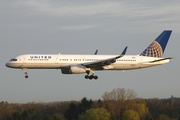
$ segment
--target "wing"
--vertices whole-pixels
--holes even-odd
[[[103,66],[109,65],[116,62],[116,59],[123,57],[125,55],[127,48],[127,46],[126,46],[122,53],[118,56],[111,58],[106,59],[93,62],[91,62],[80,64],[82,65],[86,67],[86,68],[90,68],[98,70],[103,69]]]

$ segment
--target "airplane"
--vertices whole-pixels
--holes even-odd
[[[95,71],[108,70],[129,70],[145,68],[164,64],[170,62],[170,60],[174,57],[168,57],[164,58],[162,57],[169,39],[171,34],[172,30],[164,30],[143,52],[137,55],[125,55],[127,49],[127,45],[124,49],[123,52],[119,55],[82,55],[60,54],[29,54],[21,55],[11,59],[5,65],[10,68],[22,69],[24,71],[25,77],[25,78],[29,78],[28,77],[27,69],[61,69],[62,74],[81,74],[85,73],[85,79],[90,79],[90,80],[94,79],[98,79],[98,75],[95,75]]]

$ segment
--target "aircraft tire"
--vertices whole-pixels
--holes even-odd
[[[95,77],[92,75],[88,77],[90,78],[89,79],[91,80]]]
[[[28,75],[25,75],[26,80],[28,77]]]
[[[85,79],[89,79],[89,75],[85,75]]]
[[[94,76],[94,79],[97,80],[98,78],[98,76]]]

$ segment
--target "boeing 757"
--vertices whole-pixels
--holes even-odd
[[[164,58],[162,57],[171,34],[172,30],[165,30],[141,53],[138,55],[125,55],[127,48],[127,46],[120,55],[81,55],[59,54],[31,54],[21,55],[14,58],[10,59],[10,61],[6,63],[6,66],[10,68],[22,69],[24,71],[25,77],[25,78],[29,78],[28,77],[27,69],[61,69],[62,74],[81,74],[86,73],[85,78],[88,79],[98,79],[98,75],[95,75],[95,71],[106,70],[128,70],[145,68],[164,64],[170,62],[171,58],[173,57],[168,57]]]

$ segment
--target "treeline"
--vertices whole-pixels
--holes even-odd
[[[102,100],[92,100],[85,97],[81,99],[81,101],[54,102],[50,103],[35,103],[35,102],[23,104],[19,104],[4,102],[5,101],[0,102],[0,120],[180,120],[179,114],[180,112],[180,98],[175,98],[173,97],[165,99],[136,99],[136,93],[132,90],[127,90],[123,88],[118,88],[113,90],[110,92],[105,92],[102,96]]]

